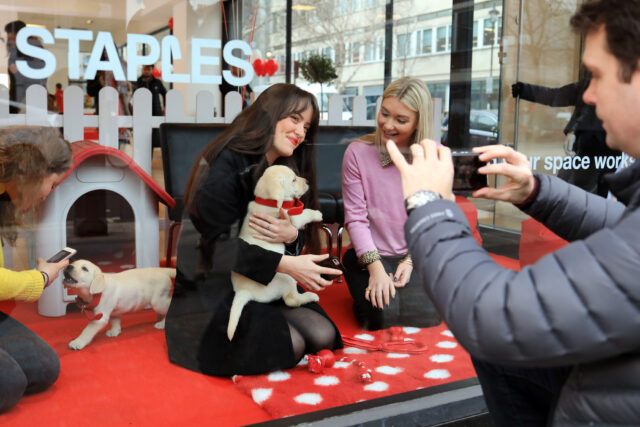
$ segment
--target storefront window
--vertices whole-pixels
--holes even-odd
[[[214,0],[155,2],[104,0],[72,4],[35,0],[0,2],[6,23],[19,19],[41,32],[37,38],[52,65],[44,84],[50,102],[44,110],[41,104],[26,109],[27,95],[19,99],[13,94],[9,48],[0,67],[0,82],[7,87],[10,116],[0,111],[0,126],[34,123],[60,128],[76,140],[87,140],[89,145],[115,140],[110,147],[130,157],[95,156],[70,176],[85,191],[77,193],[62,186],[54,191],[70,199],[60,209],[60,219],[46,226],[61,229],[60,240],[79,249],[79,256],[109,267],[145,267],[165,262],[165,243],[170,242],[168,213],[156,194],[166,188],[159,125],[176,121],[196,129],[214,124],[222,129],[242,109],[275,83],[292,82],[315,96],[320,108],[321,130],[316,142],[318,182],[332,182],[322,193],[341,201],[343,152],[351,141],[375,130],[380,98],[389,82],[408,75],[424,82],[437,106],[432,137],[448,145],[449,119],[462,108],[467,121],[459,129],[467,143],[463,151],[479,145],[500,143],[510,145],[530,157],[533,170],[568,177],[565,159],[573,156],[571,143],[563,131],[573,110],[572,105],[553,107],[511,97],[511,85],[517,81],[554,88],[581,80],[579,38],[572,33],[567,22],[581,1],[454,0],[294,0],[289,12],[286,1]],[[67,346],[86,324],[79,304],[58,285],[56,305],[59,313],[41,315],[37,306],[18,305],[15,317],[36,328],[65,360],[58,390],[30,404],[59,407],[61,395],[76,394],[78,377],[94,391],[101,388],[79,363],[89,357],[107,367],[111,355],[132,355],[117,362],[128,375],[149,375],[156,387],[166,389],[165,376],[174,377],[179,397],[189,404],[193,393],[211,397],[211,386],[246,405],[230,423],[248,424],[377,398],[475,377],[468,356],[443,324],[430,345],[435,351],[419,360],[401,352],[375,362],[373,384],[362,385],[355,377],[308,376],[310,391],[294,403],[271,406],[271,397],[290,392],[274,385],[287,383],[293,369],[258,377],[212,378],[180,369],[169,363],[164,333],[153,328],[155,315],[149,311],[135,315],[123,337],[108,338],[101,334],[81,358]],[[509,244],[503,255],[518,269],[518,240],[528,216],[510,204],[470,198],[468,192],[461,203],[477,214],[478,229],[489,243],[500,232],[508,236]],[[320,297],[320,303],[346,336],[362,340],[388,340],[388,333],[365,331],[356,322],[347,283],[335,282],[333,290],[342,294]],[[17,270],[30,268],[42,253],[42,239],[27,231],[20,233],[15,251],[5,245],[6,266]],[[151,65],[159,109],[144,120],[135,99],[136,80],[145,74],[145,65]],[[340,229],[344,220],[338,213],[322,234],[322,250],[335,247],[339,235],[345,251],[354,246],[348,233]],[[303,73],[301,63],[317,55],[323,56],[337,77],[324,80]],[[53,100],[57,82],[76,91],[64,108]],[[121,182],[139,183],[140,170],[147,174],[139,192],[124,192]],[[336,380],[354,393],[347,398],[327,392]],[[224,96],[234,91],[243,106],[229,112]],[[355,372],[359,355],[369,352],[350,349],[352,360],[340,362]],[[252,81],[238,86],[229,84],[225,74],[237,78],[253,73]],[[246,68],[233,66],[223,52],[234,41],[243,42],[228,53]],[[426,328],[408,327],[401,331],[407,343]],[[103,399],[115,404],[116,385],[111,378]],[[143,158],[134,148],[138,137],[151,143]],[[330,103],[337,95],[340,112],[330,120]],[[154,348],[158,353],[135,359],[138,349]],[[157,412],[164,415],[172,401],[159,401]],[[33,423],[24,410],[16,415],[25,426]],[[462,80],[467,83],[461,100],[455,86]],[[393,382],[405,371],[412,383]],[[150,219],[139,214],[150,206],[154,209]],[[462,361],[449,371],[445,364],[454,359]],[[209,411],[208,404],[198,404],[194,411]],[[304,361],[293,370],[308,372]],[[194,164],[187,162],[179,167],[189,172]],[[228,410],[223,400],[215,410]],[[102,55],[113,50],[119,58]],[[461,63],[469,64],[467,69],[456,68]]]

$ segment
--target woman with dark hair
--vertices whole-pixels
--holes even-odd
[[[62,178],[73,162],[70,144],[63,139],[57,129],[33,127],[13,127],[0,129],[0,234],[5,242],[14,243],[16,234],[16,227],[24,223],[25,214],[32,210],[49,195],[52,189]],[[53,349],[33,332],[11,317],[0,311],[0,413],[10,409],[27,393],[33,393],[45,390],[57,380],[60,369],[59,358]],[[4,263],[2,251],[0,251],[0,301],[14,300],[30,302],[38,299],[44,290],[57,276],[60,270],[68,264],[67,260],[56,263],[48,263],[39,258],[36,269],[15,272],[2,267]]]
[[[234,296],[230,272],[234,271],[265,285],[279,272],[288,274],[311,291],[319,291],[332,284],[320,274],[341,274],[338,270],[319,266],[317,262],[326,259],[328,255],[310,255],[319,251],[318,224],[311,224],[300,236],[282,209],[280,219],[255,213],[250,222],[257,239],[287,244],[284,256],[247,243],[237,237],[257,180],[268,165],[279,164],[290,166],[298,175],[308,179],[310,189],[301,199],[306,207],[317,209],[317,201],[313,143],[319,120],[319,111],[313,95],[291,84],[276,84],[264,91],[252,105],[239,114],[222,135],[212,141],[195,162],[185,190],[185,205],[199,238],[197,249],[185,243],[189,230],[189,222],[185,221],[178,252],[176,283],[172,301],[166,320],[166,335],[170,360],[186,368],[213,375],[256,374],[292,367],[306,354],[326,348],[340,348],[342,344],[338,330],[318,304],[312,303],[296,308],[287,307],[281,299],[269,304],[250,302],[244,308],[233,341],[227,339],[227,328],[230,307]],[[306,241],[307,255],[299,255]]]

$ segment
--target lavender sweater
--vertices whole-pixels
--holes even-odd
[[[342,185],[345,216],[345,225],[358,257],[368,251],[377,250],[381,256],[399,256],[407,254],[408,250],[404,234],[404,225],[407,219],[402,192],[400,173],[393,163],[383,166],[380,155],[375,146],[356,140],[349,145],[343,158]]]

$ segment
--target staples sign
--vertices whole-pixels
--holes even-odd
[[[191,38],[191,74],[175,74],[171,72],[171,58],[181,59],[182,55],[178,39],[171,35],[165,36],[160,44],[155,37],[143,34],[127,34],[127,46],[126,71],[119,60],[114,40],[109,32],[98,32],[93,47],[84,77],[88,80],[94,79],[97,71],[112,71],[116,80],[137,80],[137,66],[142,65],[153,65],[161,58],[164,82],[187,83],[221,84],[221,76],[231,85],[242,86],[250,83],[255,72],[249,61],[233,55],[234,50],[238,49],[245,55],[251,55],[252,49],[246,42],[239,40],[232,40],[226,43],[222,51],[222,57],[226,63],[244,70],[243,77],[236,77],[228,70],[223,70],[222,75],[201,75],[201,65],[220,65],[220,56],[210,56],[203,54],[202,49],[207,48],[221,49],[221,40]],[[79,41],[93,41],[93,31],[55,28],[53,36],[47,29],[38,27],[24,27],[17,33],[16,42],[17,49],[26,55],[41,59],[45,64],[44,68],[32,69],[24,59],[16,61],[17,70],[25,76],[34,79],[46,78],[52,75],[56,68],[56,57],[46,49],[28,43],[29,37],[34,36],[41,38],[44,44],[54,44],[56,39],[68,40],[68,56],[67,63],[69,79],[79,79]],[[146,55],[137,55],[139,44],[147,45]],[[102,52],[107,52],[107,59],[103,59]]]

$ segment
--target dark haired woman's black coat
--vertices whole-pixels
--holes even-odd
[[[167,317],[165,329],[170,361],[192,370],[214,375],[255,374],[293,367],[297,362],[294,357],[288,325],[279,307],[285,305],[281,300],[268,304],[249,302],[244,308],[233,341],[228,341],[227,334],[229,313],[234,294],[229,272],[234,271],[263,284],[268,284],[274,276],[282,255],[247,243],[237,237],[249,203],[254,197],[255,180],[253,172],[261,157],[249,156],[225,149],[220,154],[201,183],[195,197],[199,217],[185,220],[178,248],[177,272],[174,293]],[[301,238],[296,244],[288,246],[287,250],[298,255],[302,246]],[[328,317],[317,303],[311,303],[304,306]],[[342,346],[339,332],[336,328],[336,348]]]

